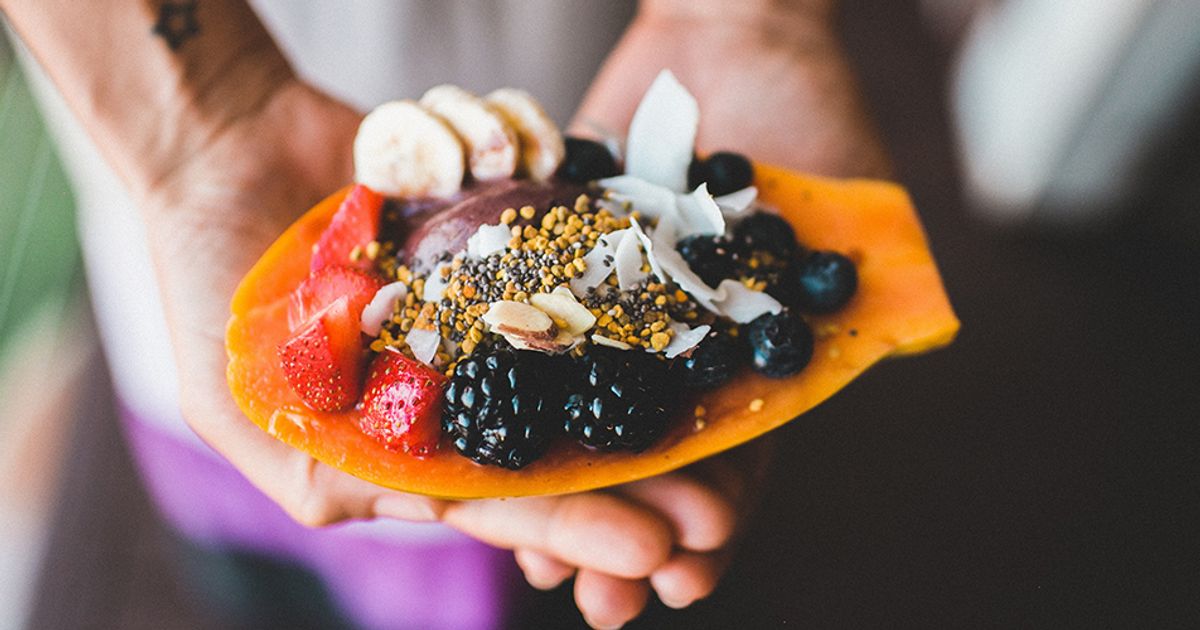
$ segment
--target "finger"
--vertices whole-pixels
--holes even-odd
[[[515,550],[514,554],[516,561],[521,568],[528,583],[535,588],[542,590],[552,590],[576,573],[574,568],[538,551],[523,548]]]
[[[670,557],[673,536],[670,524],[653,512],[622,498],[604,493],[590,492],[581,494],[501,500],[465,501],[448,505],[442,517],[446,523],[489,544],[505,548],[527,548],[540,551],[570,565],[628,578],[644,578]]]
[[[615,491],[630,497],[663,515],[671,524],[675,533],[675,545],[691,551],[712,551],[724,546],[732,536],[738,520],[738,514],[734,503],[716,488],[684,473],[672,473],[638,481],[621,486]],[[742,476],[734,471],[726,474]]]
[[[728,565],[730,552],[724,551],[713,554],[699,554],[687,552],[679,552],[651,575],[649,581],[661,601],[669,607],[678,609],[683,608],[711,594]]]
[[[649,586],[646,580],[627,580],[591,570],[580,570],[576,578],[574,590],[576,604],[589,625],[597,629],[618,628],[636,617],[644,608],[648,598]]]
[[[184,408],[190,425],[207,443],[220,453],[254,485],[279,505],[296,521],[309,527],[318,527],[352,519],[369,519],[381,516],[412,521],[433,521],[438,519],[445,502],[388,490],[320,463],[312,457],[269,436],[242,415],[230,398],[227,392],[209,396],[185,395]]]

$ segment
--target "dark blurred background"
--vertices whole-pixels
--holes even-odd
[[[1200,567],[1193,507],[1200,503],[1200,366],[1200,15],[1192,2],[849,2],[842,13],[845,40],[901,179],[917,202],[963,327],[956,344],[932,355],[882,364],[821,407],[781,430],[778,467],[735,563],[714,596],[680,613],[655,605],[632,627],[1196,627],[1200,622]],[[72,385],[52,402],[16,404],[35,381],[10,368],[0,373],[5,412],[0,419],[0,535],[0,615],[3,628],[230,628],[230,593],[241,565],[223,564],[188,546],[159,522],[125,451],[111,407],[79,294],[74,248],[65,247],[45,262],[17,256],[12,228],[5,233],[7,276],[15,264],[53,274],[39,286],[63,287],[26,300],[0,300],[8,331],[0,366],[70,349],[77,359],[48,380]],[[545,595],[529,590],[516,627],[582,626],[565,586]],[[41,139],[18,148],[4,109],[21,106],[21,88],[7,87],[0,105],[1,175],[11,174]],[[318,619],[259,609],[242,616],[246,628],[319,626]],[[70,239],[70,218],[50,223],[49,243]],[[19,226],[14,182],[0,218]],[[0,54],[2,86],[19,80],[9,58]],[[37,321],[67,322],[34,336]]]

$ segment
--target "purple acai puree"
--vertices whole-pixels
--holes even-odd
[[[514,180],[506,180],[494,183],[477,184],[463,191],[453,199],[445,202],[417,202],[406,204],[401,214],[407,236],[401,250],[415,269],[429,269],[440,255],[465,250],[469,237],[482,225],[499,223],[501,214],[505,209],[532,206],[542,213],[548,208],[557,205],[572,206],[579,195],[586,192],[586,187],[577,184],[555,181],[543,183]]]

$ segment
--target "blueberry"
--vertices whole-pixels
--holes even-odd
[[[694,159],[689,167],[688,175],[689,187],[694,189],[702,183],[707,183],[709,192],[716,196],[728,194],[752,185],[754,174],[752,165],[748,159],[738,153],[728,152],[715,152],[705,160]]]
[[[801,309],[811,313],[822,314],[831,313],[840,309],[850,301],[857,289],[858,279],[854,263],[844,256],[835,252],[817,251],[810,254],[799,263],[797,275],[800,289],[797,303]]]
[[[675,358],[672,363],[671,370],[685,387],[692,389],[705,389],[718,386],[728,381],[745,361],[745,346],[741,341],[725,334],[715,332],[710,334],[695,347],[688,355]]]
[[[748,250],[757,250],[764,251],[781,260],[785,260],[795,257],[801,250],[792,227],[785,219],[772,213],[758,212],[744,219],[736,225],[733,232],[735,240]]]
[[[710,235],[692,235],[677,242],[676,248],[692,270],[709,286],[716,287],[723,279],[736,278],[740,255],[732,243],[723,237]]]
[[[764,291],[786,306],[793,306],[799,303],[801,290],[797,279],[799,265],[795,259],[788,259],[784,261],[779,261],[765,269],[758,270],[752,275],[755,279],[764,281],[766,285]]]
[[[613,156],[605,146],[595,141],[572,137],[567,137],[563,139],[565,144],[565,157],[558,171],[558,177],[576,183],[586,183],[594,180],[617,175],[619,172]]]
[[[751,349],[751,364],[755,370],[769,377],[778,378],[789,376],[800,371],[808,364],[812,357],[814,340],[811,330],[798,314],[785,310],[777,314],[765,314],[750,322],[745,328],[746,337]]]

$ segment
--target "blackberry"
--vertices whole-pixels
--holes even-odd
[[[688,169],[688,186],[693,189],[703,183],[707,183],[709,192],[716,196],[725,195],[750,186],[754,178],[753,167],[749,160],[740,154],[731,152],[717,152],[702,160],[694,158]]]
[[[594,141],[569,136],[564,138],[565,154],[563,161],[558,170],[558,176],[565,180],[577,183],[586,183],[594,180],[617,175],[619,171],[612,155],[604,145]]]
[[[857,289],[858,279],[854,263],[846,257],[836,252],[818,251],[810,254],[800,263],[796,272],[797,284],[799,289],[797,303],[802,310],[818,314],[832,313],[840,309],[850,301]]]
[[[716,287],[721,280],[729,278],[736,279],[740,255],[733,243],[721,236],[707,235],[692,235],[677,242],[676,248],[692,270],[709,286]]]
[[[565,406],[566,413],[565,430],[584,445],[608,451],[621,450],[642,451],[654,443],[665,431],[669,417],[667,401],[672,399],[672,393],[668,391],[665,364],[655,358],[638,351],[627,351],[592,346],[576,363],[576,370]]]
[[[793,229],[786,220],[775,214],[764,212],[757,212],[744,219],[733,228],[734,239],[748,250],[757,250],[766,252],[780,260],[794,259],[801,251]]]
[[[777,378],[789,376],[798,372],[808,364],[813,354],[814,338],[809,327],[798,314],[785,310],[777,314],[765,314],[757,318],[744,327],[745,333],[751,352],[751,364],[755,370],[767,376]]]
[[[568,360],[533,351],[521,351],[504,348],[473,354],[458,363],[446,390],[442,421],[443,431],[450,436],[457,451],[477,462],[515,470],[535,461],[543,454],[561,425],[562,395],[561,374]]]
[[[718,386],[728,381],[745,362],[746,349],[744,343],[726,333],[712,332],[686,355],[677,356],[671,363],[671,371],[682,385],[690,389],[705,389]]]

